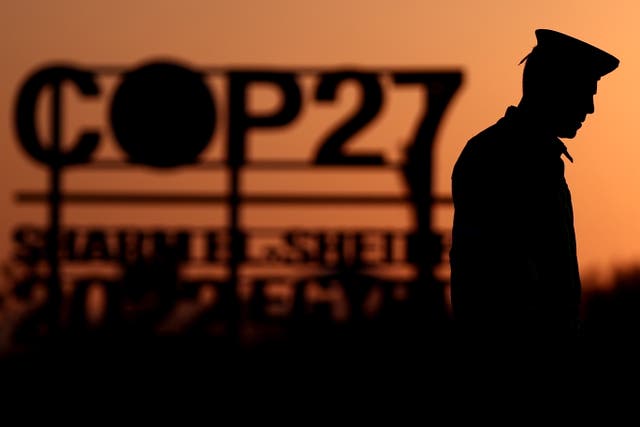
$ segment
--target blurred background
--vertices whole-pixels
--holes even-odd
[[[72,0],[52,1],[3,2],[0,21],[3,62],[0,72],[1,203],[0,240],[0,353],[11,360],[44,354],[68,355],[71,349],[110,349],[115,357],[127,349],[203,348],[234,357],[249,350],[278,353],[293,346],[319,352],[335,343],[366,351],[394,346],[424,346],[448,331],[447,282],[447,248],[451,223],[450,174],[458,153],[470,137],[499,119],[520,98],[522,68],[516,64],[535,46],[535,28],[552,28],[589,42],[621,58],[620,68],[599,83],[596,110],[573,140],[566,141],[575,163],[567,165],[566,176],[573,195],[579,258],[585,293],[583,312],[587,332],[595,336],[635,336],[639,322],[640,197],[636,137],[638,133],[636,76],[640,74],[636,51],[640,7],[632,1],[447,1],[371,0],[333,1],[113,1],[102,4]],[[76,194],[59,206],[59,292],[52,309],[46,232],[53,222],[49,199],[53,168],[26,153],[16,126],[18,97],[29,77],[52,65],[92,72],[98,94],[83,96],[71,83],[60,86],[63,109],[57,126],[52,121],[57,91],[45,86],[33,106],[35,137],[50,149],[57,133],[62,151],[68,151],[83,132],[98,132],[101,141],[86,164],[64,167],[59,177],[62,194]],[[234,93],[230,71],[276,71],[287,73],[299,93],[288,98],[280,85],[259,80]],[[145,96],[123,90],[125,74],[156,63],[177,65],[179,75],[197,73],[183,80],[161,66],[148,74],[158,82]],[[328,137],[364,105],[378,104],[342,144],[322,152]],[[116,114],[124,114],[124,130],[146,123],[132,144],[144,152],[136,165],[113,123]],[[166,145],[155,141],[178,115],[189,125],[184,141]],[[442,102],[443,113],[432,125],[433,139],[418,133],[423,118]],[[227,148],[243,126],[244,162],[232,163]],[[285,110],[291,114],[268,128],[240,117],[272,117]],[[441,76],[424,83],[398,84],[411,72]],[[191,148],[193,164],[168,165]],[[170,105],[169,116],[154,115],[156,106]],[[182,84],[195,86],[193,97],[181,95]],[[128,116],[122,104],[141,106]],[[183,118],[210,112],[194,122]],[[194,140],[206,142],[198,149],[189,146]],[[346,77],[344,70],[368,74]]]

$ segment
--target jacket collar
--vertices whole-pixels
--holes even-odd
[[[513,123],[520,129],[524,129],[531,140],[536,140],[537,143],[540,143],[547,147],[551,152],[559,156],[564,155],[570,162],[574,161],[565,144],[557,137],[544,132],[544,127],[539,125],[534,118],[524,113],[522,110],[515,106],[509,106],[506,111],[503,119],[508,123]],[[548,141],[548,143],[542,142],[544,141]]]

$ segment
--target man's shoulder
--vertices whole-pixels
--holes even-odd
[[[507,120],[503,117],[495,123],[476,134],[468,140],[467,145],[472,148],[489,150],[491,149],[500,148],[514,139],[515,135],[515,129],[509,124]]]
[[[504,123],[502,119],[496,123],[486,128],[475,135],[468,140],[459,156],[457,163],[482,162],[482,163],[500,161],[503,157],[507,155],[509,142],[513,140],[513,134]]]
[[[462,179],[467,180],[486,179],[513,174],[516,163],[512,160],[521,158],[519,151],[521,147],[519,141],[522,137],[522,131],[519,127],[517,121],[513,120],[508,110],[504,116],[469,139],[460,154],[453,167],[452,176],[453,181]]]

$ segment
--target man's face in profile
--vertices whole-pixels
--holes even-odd
[[[554,131],[557,137],[564,138],[572,138],[576,136],[578,130],[582,125],[588,114],[594,113],[594,97],[597,91],[597,80],[593,79],[586,79],[574,78],[572,79],[564,79],[556,85],[553,95],[553,99],[550,105],[551,118]]]

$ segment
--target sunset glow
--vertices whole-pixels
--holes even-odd
[[[156,59],[173,59],[190,67],[327,68],[410,68],[430,70],[461,70],[464,82],[446,111],[436,139],[434,194],[450,196],[450,174],[457,155],[470,137],[498,120],[508,106],[519,102],[522,70],[517,64],[535,44],[535,28],[555,29],[597,45],[621,59],[620,68],[600,81],[594,110],[574,139],[565,141],[576,163],[566,165],[566,176],[573,195],[580,267],[584,276],[605,275],[618,266],[640,263],[640,170],[636,163],[640,150],[635,142],[640,130],[634,111],[640,111],[640,90],[634,78],[640,74],[638,55],[640,5],[632,1],[579,1],[545,0],[524,3],[511,1],[327,0],[320,2],[284,0],[190,1],[115,1],[105,2],[27,0],[2,4],[0,26],[3,60],[0,83],[0,144],[1,180],[0,263],[11,258],[13,228],[20,223],[45,224],[45,207],[17,205],[13,198],[18,191],[46,189],[46,169],[30,160],[19,146],[14,129],[15,96],[26,76],[46,63],[69,63],[84,66],[117,65],[129,68]],[[346,86],[335,104],[313,103],[312,81],[301,79],[304,109],[294,123],[280,132],[261,132],[251,135],[249,155],[256,159],[282,158],[308,162],[322,137],[356,106],[357,89]],[[296,172],[287,176],[256,171],[246,173],[246,191],[254,194],[283,191],[298,193],[333,191],[402,195],[403,185],[389,171],[339,176]],[[379,117],[350,143],[354,152],[380,152],[389,163],[402,161],[402,150],[418,118],[421,94],[393,87],[390,81],[382,81],[387,99]],[[301,223],[322,226],[406,227],[412,221],[406,209],[392,205],[377,209],[309,209],[301,214],[282,208],[246,212],[241,220],[250,225],[269,226]],[[138,190],[224,191],[227,184],[221,174],[179,170],[162,177],[136,171],[106,176],[79,171],[71,171],[64,181],[68,189],[110,188],[135,183]],[[161,212],[133,207],[106,216],[101,208],[76,207],[65,210],[63,220],[75,224],[224,224],[224,213],[218,209],[172,209]],[[108,159],[122,155],[108,130],[107,114],[114,81],[101,80],[102,96],[91,102],[70,94],[70,106],[64,134],[68,139],[84,128],[99,128],[105,136],[98,155]],[[280,101],[266,88],[257,88],[252,108],[270,110]],[[220,76],[208,79],[223,119],[225,91]],[[224,133],[216,133],[206,155],[208,159],[223,159]],[[435,213],[436,228],[446,230],[451,226],[451,211],[444,208]]]

